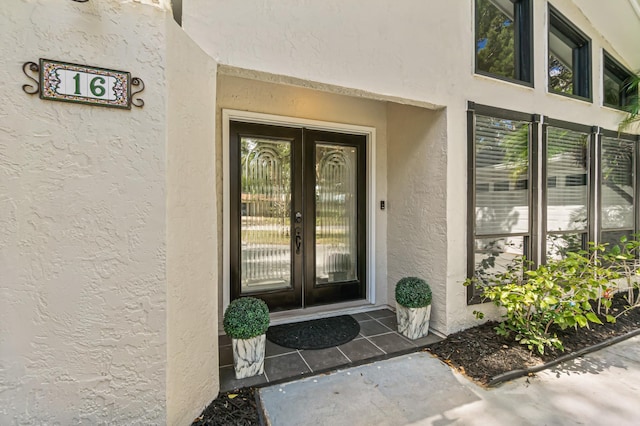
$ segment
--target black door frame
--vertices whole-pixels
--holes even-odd
[[[292,144],[292,190],[291,223],[292,283],[291,288],[261,292],[255,295],[266,301],[272,311],[304,308],[318,305],[338,303],[351,300],[367,299],[367,194],[367,136],[363,134],[308,129],[303,127],[290,127],[273,124],[259,124],[232,119],[229,121],[230,209],[229,223],[230,231],[229,245],[230,255],[230,278],[231,300],[241,296],[240,269],[241,248],[240,243],[240,222],[241,213],[240,186],[240,137],[249,136],[265,138],[267,131],[269,137],[279,140],[289,140]],[[322,141],[337,145],[353,146],[357,147],[357,183],[356,187],[358,200],[357,215],[357,234],[358,280],[329,285],[315,284],[315,196],[304,198],[304,193],[315,194],[315,174],[307,172],[307,176],[303,177],[306,168],[315,163],[315,141]],[[302,255],[295,255],[295,212],[303,212],[303,246]]]
[[[240,166],[240,138],[248,136],[265,138],[265,125],[233,121],[229,122],[230,147],[230,218],[229,222],[230,230],[230,272],[231,300],[241,297],[240,266],[241,252],[240,219],[241,215]],[[302,306],[302,273],[303,269],[302,256],[292,256],[291,288],[260,292],[259,297],[267,303],[271,309],[277,310],[277,306]],[[269,136],[274,139],[291,141],[292,145],[291,154],[299,158],[292,158],[293,166],[291,171],[292,191],[292,203],[299,203],[291,206],[292,212],[302,210],[302,188],[295,183],[302,180],[302,168],[294,166],[302,162],[302,149],[292,149],[296,145],[302,145],[300,129],[277,126],[268,126],[270,131]],[[291,253],[295,251],[293,238],[290,243]]]
[[[307,149],[304,150],[305,160],[304,165],[315,164],[315,149],[308,149],[315,146],[316,141],[327,141],[334,145],[357,146],[357,165],[365,170],[356,169],[357,182],[356,186],[358,203],[357,208],[357,238],[358,280],[325,286],[316,283],[315,270],[316,253],[315,224],[313,220],[306,220],[304,224],[305,244],[304,292],[305,296],[304,303],[305,307],[325,304],[338,303],[333,300],[341,298],[347,300],[362,299],[366,298],[366,261],[367,257],[366,212],[367,199],[366,188],[366,136],[305,129],[304,134]],[[304,216],[315,219],[316,203],[315,197],[307,197],[304,201]],[[310,173],[305,181],[305,194],[315,194],[315,173]]]

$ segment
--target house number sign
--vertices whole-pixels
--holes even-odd
[[[35,85],[27,84],[22,86],[23,90],[29,94],[39,93],[41,99],[70,102],[129,109],[133,106],[140,107],[144,106],[144,101],[136,96],[144,90],[144,84],[140,78],[131,78],[131,74],[127,72],[76,64],[62,62],[45,59],[40,59],[38,64],[31,62],[23,63],[23,71],[27,77],[33,81]],[[28,73],[37,74],[37,79]],[[138,90],[132,92],[132,86]]]

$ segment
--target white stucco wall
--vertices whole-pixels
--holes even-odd
[[[201,47],[221,64],[282,75],[457,108],[464,108],[466,100],[534,113],[542,113],[562,120],[584,122],[614,129],[621,114],[600,107],[601,86],[598,76],[602,61],[601,49],[605,48],[624,64],[633,69],[640,58],[623,58],[596,29],[571,0],[555,0],[553,5],[592,39],[594,80],[594,103],[589,103],[547,93],[546,84],[547,1],[534,1],[534,49],[535,85],[534,89],[474,74],[473,0],[403,1],[381,0],[302,2],[295,0],[230,2],[222,0],[183,0],[183,25],[186,31]],[[608,12],[603,4],[602,13]]]
[[[606,49],[624,64],[632,68],[640,62],[638,57],[621,57],[619,53],[571,0],[555,0],[553,5],[592,39],[593,103],[547,93],[547,1],[534,1],[534,89],[474,74],[473,0],[408,1],[400,2],[390,0],[301,2],[294,0],[229,2],[222,0],[183,0],[183,25],[186,31],[204,50],[221,64],[278,75],[314,83],[334,85],[400,99],[400,103],[432,104],[446,107],[447,173],[442,181],[446,188],[446,256],[447,260],[446,285],[447,312],[445,333],[475,324],[472,312],[477,306],[467,306],[463,283],[466,273],[466,153],[467,149],[466,112],[467,101],[530,113],[542,114],[556,119],[615,129],[622,116],[621,112],[601,107],[602,48]],[[389,183],[400,169],[388,169]],[[602,13],[610,12],[603,3]],[[342,121],[351,121],[346,115]],[[389,143],[389,152],[395,148]]]
[[[0,89],[5,96],[0,104],[0,424],[188,424],[218,392],[215,269],[214,130],[215,64],[186,38],[172,20],[167,2],[114,0],[77,3],[66,0],[37,1],[15,0],[0,3],[0,56]],[[128,71],[145,81],[144,108],[131,111],[41,100],[22,92],[21,85],[30,82],[22,73],[22,64],[41,57]]]
[[[215,143],[216,64],[191,41],[173,21],[168,21],[167,69],[168,93],[167,194],[167,394],[167,423],[171,425],[188,425],[216,397],[219,389],[218,358],[217,285],[216,186]]]
[[[403,277],[416,276],[425,279],[431,287],[433,295],[430,327],[441,332],[446,331],[447,231],[446,208],[446,175],[447,153],[446,112],[442,110],[434,111],[412,106],[389,104],[388,113],[388,139],[390,148],[387,155],[388,169],[393,171],[388,178],[388,283],[388,298],[395,303],[395,283]]]

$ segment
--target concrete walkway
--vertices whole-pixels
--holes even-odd
[[[615,345],[538,373],[533,377],[517,379],[492,389],[485,389],[473,383],[428,353],[417,353],[288,383],[260,389],[260,396],[269,424],[275,426],[298,425],[368,425],[576,425],[640,425],[640,335]]]

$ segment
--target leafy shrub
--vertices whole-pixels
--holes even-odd
[[[223,326],[226,334],[233,339],[249,339],[264,334],[267,330],[269,326],[269,312],[268,307],[265,302],[259,299],[251,297],[242,297],[231,302],[225,312],[223,320]]]
[[[640,235],[634,235],[630,241],[625,235],[620,240],[620,244],[614,245],[603,257],[604,263],[608,264],[618,272],[627,286],[627,300],[630,305],[626,310],[634,308],[640,307],[640,272],[639,266],[640,250]]]
[[[542,355],[547,347],[554,347],[564,351],[562,342],[553,330],[553,325],[563,329],[570,327],[588,327],[590,322],[602,324],[590,301],[598,301],[598,308],[602,302],[607,310],[612,302],[608,299],[602,297],[611,291],[611,282],[621,276],[611,265],[604,265],[598,254],[604,252],[604,246],[596,246],[592,244],[589,250],[575,253],[568,253],[565,259],[550,261],[534,270],[527,270],[527,261],[522,257],[508,267],[506,271],[478,284],[483,290],[483,297],[506,309],[501,323],[495,328],[498,334],[508,336],[513,332],[517,341],[526,345],[530,350],[537,349]],[[613,323],[616,318],[607,314],[606,320]],[[480,319],[484,316],[481,312],[475,312]],[[466,280],[468,285],[472,280]]]
[[[422,279],[414,277],[405,277],[398,281],[395,290],[395,297],[398,304],[410,308],[418,308],[427,306],[431,304],[432,296],[432,292],[429,285]]]

